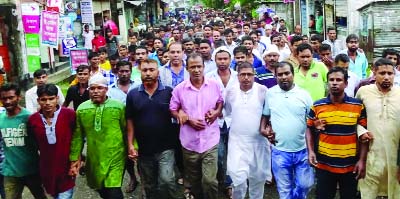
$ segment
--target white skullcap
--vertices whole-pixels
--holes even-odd
[[[264,28],[264,29],[268,29],[272,30],[272,25],[268,24],[266,24]]]
[[[105,87],[107,87],[108,83],[107,79],[102,75],[100,74],[96,74],[92,76],[89,80],[89,87],[93,85],[99,85]]]
[[[215,62],[216,58],[215,60],[216,53],[223,50],[223,51],[227,51],[230,55],[231,59],[233,56],[229,50],[226,46],[221,46],[217,48],[213,51],[212,56],[212,58]]]
[[[273,44],[268,48],[269,49],[265,51],[262,56],[263,58],[267,55],[272,53],[276,53],[276,54],[280,55],[280,53],[278,47],[274,44]]]

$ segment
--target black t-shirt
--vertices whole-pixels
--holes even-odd
[[[151,97],[145,92],[143,86],[141,86],[130,91],[127,96],[126,107],[126,119],[132,119],[134,123],[134,135],[139,147],[139,153],[145,155],[153,155],[169,149],[173,149],[177,141],[177,135],[178,131],[173,126],[169,109],[169,105],[172,94],[172,88],[168,87],[165,87],[159,83],[159,87]]]
[[[82,96],[79,92],[79,85],[76,85],[69,87],[65,100],[65,104],[69,105],[72,100],[73,104],[74,110],[77,110],[78,106],[85,101],[89,100],[89,92],[86,88]]]

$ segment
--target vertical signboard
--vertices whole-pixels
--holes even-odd
[[[58,28],[59,18],[59,14],[55,12],[43,11],[42,12],[42,28],[41,26],[42,34],[42,44],[45,45],[56,48],[58,47],[58,34],[59,26]]]

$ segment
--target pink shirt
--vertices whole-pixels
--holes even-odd
[[[190,118],[197,119],[203,119],[205,123],[205,115],[210,109],[215,109],[217,103],[223,103],[223,98],[219,84],[213,80],[205,78],[204,83],[200,89],[195,88],[188,79],[177,85],[173,90],[170,105],[170,110],[182,110],[189,115]],[[195,152],[202,153],[210,149],[219,143],[220,132],[217,120],[216,120],[210,125],[206,125],[206,129],[198,131],[194,129],[187,123],[180,127],[180,138],[182,146],[186,149]]]

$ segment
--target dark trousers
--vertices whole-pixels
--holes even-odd
[[[101,198],[106,199],[123,199],[124,197],[122,192],[121,187],[113,187],[111,188],[103,188],[99,190],[97,190],[100,195]]]
[[[334,199],[336,194],[337,188],[337,184],[339,184],[339,191],[341,199],[355,199],[357,194],[357,185],[358,181],[355,178],[357,175],[351,172],[343,174],[331,173],[331,172],[319,169],[316,169],[316,176],[317,180],[316,191],[316,199]]]

